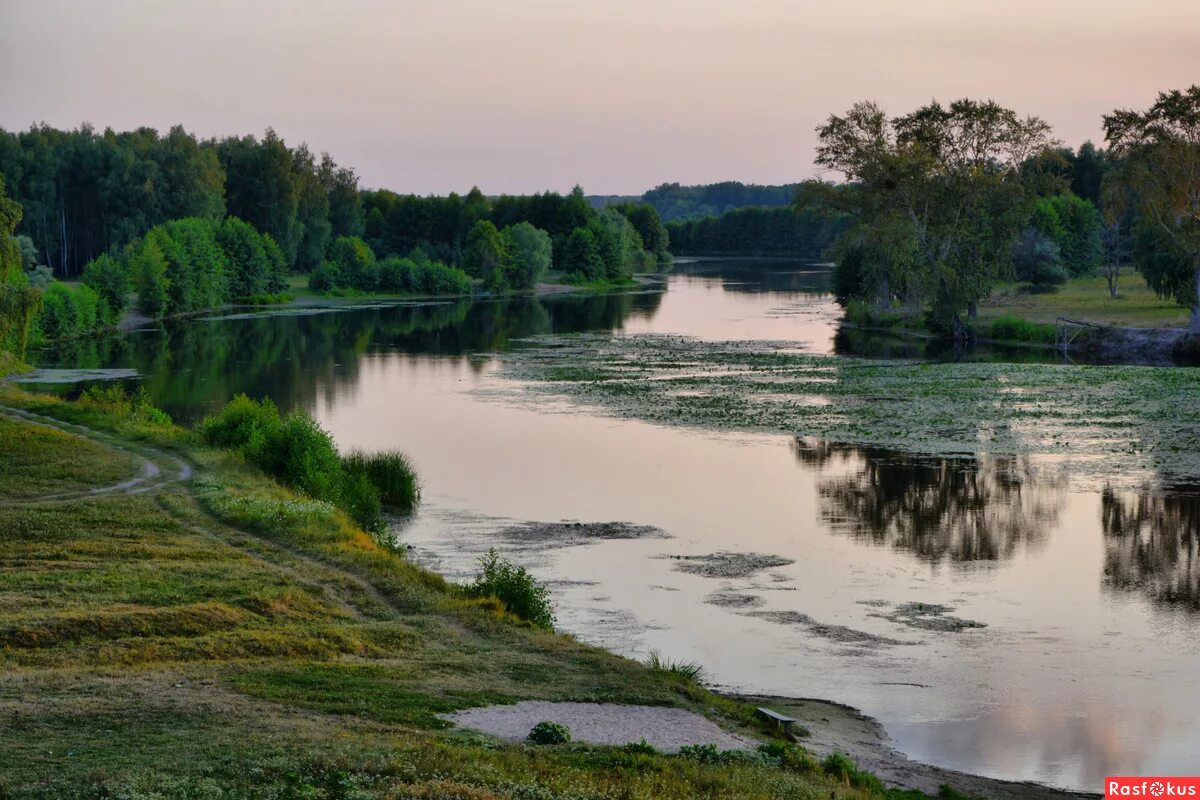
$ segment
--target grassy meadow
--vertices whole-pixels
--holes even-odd
[[[980,319],[986,322],[1004,316],[1016,317],[1036,323],[1053,324],[1060,317],[1103,325],[1158,328],[1187,327],[1190,311],[1170,298],[1161,298],[1150,289],[1141,273],[1127,267],[1119,277],[1117,298],[1111,298],[1106,279],[1102,276],[1075,278],[1050,292],[1029,292],[1016,283],[1001,284],[994,289],[990,297],[979,306]]]

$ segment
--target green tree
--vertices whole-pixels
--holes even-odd
[[[298,187],[297,219],[301,229],[296,259],[296,271],[310,272],[323,262],[332,234],[329,196],[319,176],[315,160],[305,144],[294,150],[294,179]]]
[[[1022,230],[1013,247],[1013,262],[1017,279],[1043,290],[1064,283],[1068,277],[1068,272],[1063,266],[1060,249],[1054,238],[1038,227],[1032,226]]]
[[[504,228],[504,250],[508,259],[505,268],[506,281],[511,288],[520,290],[533,288],[548,272],[552,264],[552,240],[548,233],[527,222],[521,222]]]
[[[143,314],[156,319],[167,313],[170,300],[170,280],[167,275],[167,260],[160,243],[164,242],[173,248],[173,243],[161,232],[152,231],[137,244],[130,247],[127,253],[130,277],[138,298],[138,310]]]
[[[1083,199],[1070,192],[1041,198],[1035,204],[1033,215],[1033,225],[1055,242],[1061,255],[1061,263],[1072,276],[1085,276],[1093,273],[1099,264],[1103,250],[1103,225],[1099,212],[1091,202]]]
[[[1011,247],[1027,214],[1027,200],[1019,168],[1029,157],[1052,146],[1047,123],[1034,117],[1023,118],[993,102],[962,99],[945,106],[935,102],[892,120],[879,106],[865,101],[820,126],[817,164],[841,172],[873,197],[867,206],[873,215],[898,213],[911,221],[931,321],[962,339],[971,334],[960,318],[964,309],[970,313],[995,282],[1011,272]]]
[[[13,234],[22,217],[22,206],[6,196],[4,176],[0,173],[0,352],[11,351],[19,359],[24,355],[35,317],[42,305],[42,292],[29,286],[22,267],[21,252]]]
[[[593,231],[585,227],[575,228],[568,238],[565,245],[561,269],[569,278],[580,281],[594,281],[603,280],[605,273],[605,265]]]
[[[1103,119],[1110,152],[1119,160],[1115,175],[1132,197],[1131,204],[1138,218],[1139,246],[1135,248],[1136,265],[1159,295],[1174,297],[1178,302],[1192,309],[1189,331],[1200,333],[1200,85],[1194,85],[1185,91],[1176,90],[1160,93],[1155,103],[1147,111],[1117,110]],[[1161,244],[1158,248],[1147,247],[1154,242]]]
[[[659,263],[665,265],[670,263],[671,257],[669,250],[669,235],[653,205],[646,203],[616,205],[616,209],[626,216],[637,232],[645,250],[653,255]]]
[[[102,305],[101,321],[111,324],[119,322],[128,304],[129,295],[132,289],[128,266],[122,259],[106,254],[102,254],[87,265],[83,274],[83,282],[97,293]]]
[[[349,286],[366,291],[373,291],[375,287],[375,276],[376,258],[372,249],[360,237],[340,237],[334,241],[330,250],[329,259],[336,269],[338,285]]]
[[[273,267],[265,249],[262,236],[247,223],[235,217],[227,217],[217,231],[217,241],[228,262],[228,293],[231,298],[245,298],[270,292],[270,283]]]
[[[502,271],[507,258],[504,238],[494,224],[490,220],[481,219],[472,226],[467,237],[464,255],[464,268],[469,275],[489,281],[497,271]]]
[[[293,154],[273,130],[269,128],[260,143],[252,136],[225,139],[217,145],[217,152],[226,173],[226,201],[228,213],[246,221],[257,230],[271,235],[284,253],[290,268],[295,267],[303,234],[303,225],[299,218],[301,188],[296,179]]]

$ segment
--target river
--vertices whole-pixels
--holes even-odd
[[[1094,790],[1105,774],[1176,774],[1194,771],[1200,747],[1200,577],[1200,505],[1195,494],[1084,489],[1033,458],[937,457],[770,435],[651,424],[521,388],[491,355],[522,346],[523,337],[590,332],[685,335],[709,340],[782,340],[808,352],[848,358],[856,352],[921,356],[919,348],[839,333],[840,317],[821,267],[783,262],[722,261],[682,265],[661,283],[600,297],[569,294],[500,301],[376,304],[199,318],[43,354],[48,366],[134,369],[155,401],[180,421],[193,421],[239,392],[271,397],[283,408],[307,408],[345,448],[402,448],[419,465],[425,492],[419,513],[394,527],[413,557],[455,579],[468,579],[479,556],[493,546],[550,583],[561,629],[623,654],[700,662],[713,685],[731,690],[828,699],[851,705],[881,720],[897,749],[916,759],[983,775]],[[534,524],[581,522],[579,527]]]

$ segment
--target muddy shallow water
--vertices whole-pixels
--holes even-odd
[[[46,366],[134,369],[156,400],[180,419],[194,419],[240,390],[311,410],[344,447],[404,448],[419,466],[425,488],[422,510],[395,530],[417,559],[462,580],[489,546],[505,552],[551,584],[562,629],[622,653],[701,662],[711,682],[744,693],[825,698],[857,707],[880,721],[897,749],[913,758],[964,771],[1095,791],[1105,774],[1193,772],[1200,747],[1200,607],[1200,502],[1191,494],[1077,486],[1049,457],[951,457],[901,453],[874,446],[833,446],[792,436],[679,427],[623,418],[539,392],[517,392],[489,353],[507,351],[524,337],[584,331],[689,335],[712,341],[753,339],[787,341],[807,353],[832,353],[863,345],[845,340],[820,268],[775,262],[744,264],[727,262],[681,266],[667,287],[599,297],[562,296],[497,303],[414,305],[194,321],[53,354]]]

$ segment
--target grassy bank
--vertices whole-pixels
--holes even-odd
[[[762,736],[747,707],[712,694],[678,671],[651,668],[511,618],[495,600],[470,596],[378,543],[337,508],[287,490],[228,451],[214,449],[140,405],[102,396],[69,403],[0,386],[0,406],[86,427],[59,431],[10,414],[0,435],[6,501],[0,507],[0,793],[6,798],[183,798],[214,797],[342,798],[881,797],[878,783],[835,760],[823,766],[790,745],[736,757],[700,752],[689,758],[611,747],[506,745],[448,728],[436,714],[473,705],[531,699],[608,701],[689,707],[743,733]],[[138,474],[138,459],[156,466],[156,483],[127,491],[114,484]],[[82,500],[44,499],[60,489],[101,491]]]
[[[1055,291],[1046,293],[1032,293],[1015,284],[1004,284],[997,287],[987,301],[979,305],[980,321],[989,322],[1000,317],[1017,317],[1034,323],[1053,324],[1059,316],[1097,324],[1127,327],[1186,327],[1189,320],[1189,310],[1168,298],[1160,298],[1149,288],[1141,274],[1128,269],[1120,278],[1117,298],[1111,298],[1105,278],[1101,276],[1072,279]]]

